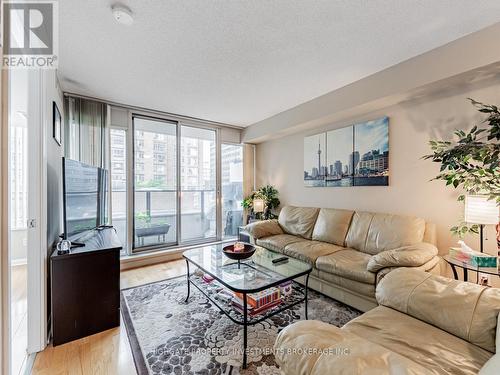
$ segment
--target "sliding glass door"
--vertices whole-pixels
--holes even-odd
[[[217,231],[216,186],[216,130],[185,126],[181,126],[180,171],[181,183],[181,243],[204,241],[210,239],[216,239]]]
[[[114,130],[111,134],[111,162],[113,190],[112,208],[113,222],[121,225],[120,230],[127,228],[128,238],[132,252],[146,251],[233,238],[237,236],[238,226],[242,225],[243,213],[241,206],[243,195],[243,151],[241,145],[220,144],[217,129],[185,124],[163,119],[149,117],[142,115],[132,115],[131,139],[124,130]],[[126,193],[127,184],[125,179],[133,181],[130,193]],[[127,172],[127,162],[133,166],[133,172]],[[123,213],[124,209],[128,212],[128,226]],[[131,152],[124,152],[127,144],[132,148]],[[127,203],[122,199],[125,195],[129,196]]]
[[[134,213],[133,222],[134,239],[133,248],[137,249],[176,245],[178,241],[178,195],[177,166],[177,138],[178,126],[176,122],[140,117],[133,117],[134,149],[134,200],[133,209]]]

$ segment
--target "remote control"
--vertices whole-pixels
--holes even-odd
[[[282,257],[272,260],[272,263],[275,264],[281,262],[286,261],[289,259],[286,257]]]

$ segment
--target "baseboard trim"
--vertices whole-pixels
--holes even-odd
[[[181,259],[182,259],[182,254],[184,250],[177,250],[171,250],[167,252],[163,251],[153,254],[149,254],[128,256],[121,259],[120,264],[120,270],[122,271],[145,266]]]

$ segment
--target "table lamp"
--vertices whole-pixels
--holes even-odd
[[[479,224],[480,230],[480,250],[482,253],[484,249],[483,236],[484,226],[489,224],[496,225],[499,221],[499,208],[496,204],[496,200],[488,200],[488,197],[479,195],[468,195],[465,199],[465,222],[475,224]]]
[[[254,199],[253,202],[253,209],[255,213],[260,213],[264,212],[265,207],[265,203],[263,199]]]

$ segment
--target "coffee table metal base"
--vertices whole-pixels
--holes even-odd
[[[235,323],[243,326],[243,368],[247,369],[247,343],[248,339],[247,330],[248,326],[256,324],[298,304],[304,302],[304,307],[305,319],[308,320],[308,301],[307,297],[308,293],[309,272],[305,276],[305,284],[302,288],[296,281],[292,281],[300,288],[294,288],[294,292],[302,294],[302,298],[293,298],[290,302],[286,302],[279,308],[270,309],[269,313],[249,319],[246,292],[241,292],[243,296],[243,312],[242,310],[243,319],[241,320],[237,319],[234,313],[230,314],[224,306],[213,298],[205,291],[203,287],[192,278],[190,272],[190,261],[185,257],[187,268],[187,295],[185,301],[187,303],[189,299],[191,291],[191,284],[195,287],[227,316]]]

